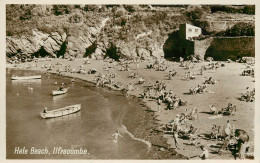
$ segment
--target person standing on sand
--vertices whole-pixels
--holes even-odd
[[[131,83],[129,83],[126,88],[126,97],[130,96],[129,95],[129,91],[134,89],[133,88],[133,87]]]
[[[207,148],[203,145],[200,146],[200,147],[203,152],[199,157],[203,160],[204,160],[208,159],[209,155],[209,152]]]
[[[191,115],[190,113],[190,118],[194,120],[196,120],[198,117],[197,112],[198,114],[198,110],[195,106],[192,110]]]
[[[161,107],[160,109],[161,105],[160,107],[161,103],[160,95],[157,99],[158,108],[158,112],[160,112],[160,111]]]
[[[180,115],[178,114],[176,114],[176,118],[174,119],[174,123],[177,125],[179,125],[180,119]]]
[[[139,67],[139,58],[137,58],[136,61],[136,69],[140,68]]]
[[[129,97],[129,89],[126,89],[126,97]]]
[[[172,129],[174,142],[175,144],[175,148],[179,148],[178,133],[180,130],[180,125],[179,127],[180,123],[180,116],[181,115],[177,114],[175,119],[174,120],[172,124]]]
[[[181,57],[180,56],[180,60],[181,66],[180,64],[181,67],[185,65],[183,65],[184,63],[184,59]]]
[[[180,126],[180,115],[178,114],[177,113],[176,117],[172,123],[172,131],[177,131],[178,133],[181,129],[182,130]]]
[[[219,130],[218,132],[219,128],[214,124],[212,128],[211,136],[212,140],[214,137],[216,142],[218,139]]]
[[[185,72],[185,77],[183,78],[188,79],[188,74],[189,73]]]
[[[231,134],[232,129],[231,124],[230,125],[229,120],[227,120],[227,123],[224,130],[225,136],[227,136],[227,138],[231,138],[230,137],[232,133]]]
[[[173,131],[173,137],[175,145],[176,150],[178,148],[179,148],[178,134],[178,131]]]

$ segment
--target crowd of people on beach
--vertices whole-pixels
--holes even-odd
[[[240,97],[241,101],[251,102],[254,102],[255,100],[255,88],[251,91],[247,91],[246,93],[242,94],[241,99]]]
[[[226,149],[231,141],[230,140],[235,137],[235,130],[237,129],[228,122],[224,127],[214,124],[210,133],[199,133],[199,128],[194,126],[192,122],[199,119],[198,111],[198,107],[193,107],[190,113],[185,112],[185,110],[180,114],[176,114],[175,118],[165,125],[165,132],[170,132],[173,136],[175,148],[178,149],[181,145],[179,142],[179,138],[187,137],[189,141],[189,145],[200,145],[202,152],[202,154],[198,156],[202,159],[209,159],[209,152],[206,145],[200,143],[199,139],[207,137],[206,134],[208,134],[210,140],[218,141],[222,141]],[[119,75],[118,73],[111,73],[109,68],[115,68],[119,71],[132,71],[133,67],[132,64],[136,65],[136,69],[139,68],[141,62],[142,62],[140,58],[134,60],[122,59],[118,62],[108,57],[109,58],[104,59],[103,72],[99,72],[93,67],[87,71],[85,68],[86,64],[91,64],[91,60],[87,58],[83,60],[82,65],[78,65],[77,69],[73,68],[70,64],[64,64],[61,62],[57,62],[56,65],[52,64],[43,64],[40,68],[50,71],[54,70],[57,66],[56,73],[61,74],[64,72],[85,74],[99,74],[94,77],[94,81],[97,87],[99,86],[106,87],[104,86],[112,87],[119,90],[125,90],[126,94],[126,98],[130,96],[130,92],[135,89],[131,82],[123,83],[118,81]],[[128,76],[129,80],[139,79],[137,84],[142,85],[144,89],[140,95],[140,98],[152,100],[156,103],[159,112],[163,110],[175,110],[182,106],[186,106],[187,102],[182,99],[174,93],[174,90],[168,90],[166,84],[163,80],[158,80],[153,84],[145,79],[144,77],[140,77],[139,73],[133,71]],[[190,80],[196,80],[196,73],[191,71],[199,61],[192,57],[188,60],[184,61],[184,58],[180,57],[180,67],[186,69],[185,76],[181,79]],[[236,114],[236,106],[228,102],[228,106],[219,110],[213,105],[209,105],[210,112],[209,113],[214,116],[232,116]],[[201,94],[205,93],[208,86],[220,83],[212,77],[208,77],[201,85],[198,85],[190,90],[189,94]],[[170,67],[168,61],[161,59],[157,59],[149,62],[146,66],[146,69],[153,69],[156,71],[166,71]],[[199,69],[198,75],[203,75],[203,72],[209,70],[216,70],[221,67],[225,67],[225,64],[220,62],[213,62],[213,59],[210,58],[206,61],[210,62]],[[253,102],[255,99],[255,89],[242,95],[240,99],[247,102]],[[178,72],[173,69],[168,71],[168,79],[172,80]],[[242,76],[253,76],[254,72],[255,71],[251,70],[242,72]],[[118,136],[120,136],[119,131],[112,135],[115,137],[115,142],[118,142]],[[40,60],[35,58],[34,61],[36,62],[35,67]],[[18,64],[18,61],[12,61],[12,64]],[[75,58],[71,58],[67,59],[72,62]],[[240,152],[241,158],[243,158],[244,153]]]
[[[243,71],[242,74],[242,76],[250,76],[254,77],[254,73],[255,74],[253,67],[252,69],[248,69]]]

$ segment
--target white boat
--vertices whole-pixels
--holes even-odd
[[[55,110],[49,111],[45,110],[40,113],[40,116],[45,119],[46,118],[53,118],[63,116],[77,112],[81,109],[81,104],[75,104],[77,105],[66,106],[66,107]]]
[[[11,79],[14,80],[24,80],[37,79],[41,79],[41,75],[37,75],[39,76],[22,76],[24,77],[12,76]]]
[[[67,91],[68,91],[70,87],[66,88],[63,88],[63,90],[53,90],[52,93],[53,96],[57,95],[61,95],[67,93]]]

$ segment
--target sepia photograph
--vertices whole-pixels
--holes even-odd
[[[6,35],[5,39],[6,77],[6,159],[32,159],[36,160],[45,159],[127,160],[255,160],[255,30],[255,5],[247,4],[183,4],[177,3],[161,4],[5,4]]]

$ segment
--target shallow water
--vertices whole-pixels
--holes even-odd
[[[7,156],[8,159],[24,158],[37,159],[47,158],[74,159],[142,159],[147,157],[148,153],[148,146],[146,142],[133,138],[123,126],[122,121],[127,111],[139,106],[123,96],[115,94],[106,89],[96,87],[81,80],[76,80],[72,85],[71,79],[51,74],[51,75],[42,74],[42,79],[23,81],[11,81],[12,74],[19,76],[27,76],[40,74],[40,72],[15,70],[7,69],[6,74],[6,120],[7,126],[6,130]],[[56,118],[48,119],[42,119],[39,114],[45,106],[51,110],[79,103],[82,105],[81,111],[74,114]],[[61,147],[65,149],[88,149],[88,155],[57,155],[52,153],[54,147]],[[33,155],[31,154],[14,154],[15,147],[26,148],[30,151],[31,147],[42,149],[46,147],[50,154]],[[58,88],[54,83],[57,81],[59,85],[63,82],[67,83],[66,87],[71,87],[66,95],[52,96],[51,91]],[[116,144],[112,135],[117,131],[118,127],[120,130],[120,134],[124,137],[120,137]],[[28,87],[32,87],[34,90],[28,90]]]

